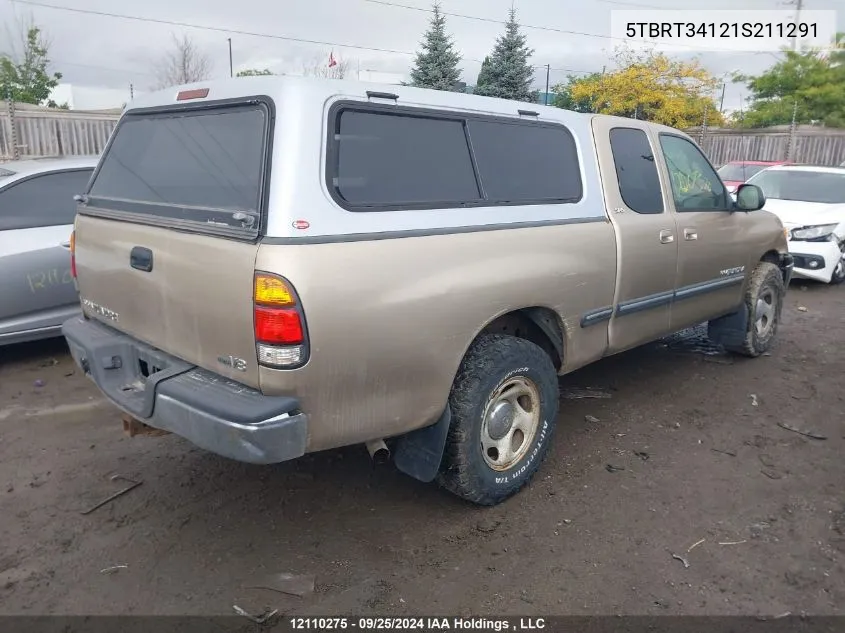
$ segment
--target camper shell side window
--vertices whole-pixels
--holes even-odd
[[[567,204],[580,201],[584,193],[578,154],[573,134],[564,125],[552,122],[353,102],[339,102],[330,109],[326,181],[332,197],[344,209],[357,212],[455,208],[479,206]]]

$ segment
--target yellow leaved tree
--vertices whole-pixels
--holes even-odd
[[[555,92],[566,97],[563,103],[589,104],[589,111],[641,119],[680,128],[698,126],[705,122],[710,127],[725,123],[714,98],[720,82],[696,60],[686,61],[672,59],[663,53],[657,53],[652,50],[642,51],[623,46],[615,50],[613,57],[616,68],[608,72],[580,78],[571,77],[566,85],[555,86]]]

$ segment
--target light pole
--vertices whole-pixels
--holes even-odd
[[[549,88],[550,78],[550,64],[546,64],[546,80],[544,98],[544,105],[548,105]]]
[[[794,21],[796,33],[797,32],[800,25],[800,21],[801,13],[803,9],[803,0],[789,0],[784,4],[791,5],[795,5],[796,9]],[[799,43],[799,38],[796,34],[796,36],[792,38],[791,45],[791,50],[795,52]]]
[[[737,69],[730,71],[726,71],[722,76],[722,83],[721,90],[720,105],[719,110],[720,114],[724,114],[724,102],[726,90],[726,80],[728,76],[736,76],[740,71]]]
[[[227,38],[228,44],[229,59],[230,73],[230,77],[233,77],[233,67],[232,46],[232,42],[231,38]]]

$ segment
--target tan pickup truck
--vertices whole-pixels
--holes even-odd
[[[398,469],[422,481],[434,481],[474,503],[492,505],[509,497],[530,480],[548,451],[559,416],[558,375],[707,320],[712,338],[735,352],[755,356],[769,349],[778,327],[783,296],[793,270],[781,221],[763,210],[763,193],[755,186],[741,186],[734,202],[696,143],[677,130],[628,119],[591,115],[491,98],[411,88],[281,77],[232,79],[174,88],[135,100],[124,113],[85,192],[80,192],[72,254],[83,314],[62,327],[74,358],[111,401],[135,423],[181,435],[201,447],[236,460],[270,465],[324,449],[361,443],[376,457],[391,456]]]

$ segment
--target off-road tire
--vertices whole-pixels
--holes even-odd
[[[446,489],[462,498],[480,505],[490,506],[498,504],[516,493],[529,482],[540,466],[550,446],[559,406],[559,390],[556,370],[549,356],[538,346],[526,340],[506,335],[492,334],[479,337],[465,355],[452,386],[449,401],[452,417],[443,458],[437,480]],[[539,394],[539,424],[523,456],[507,470],[496,470],[485,461],[481,440],[483,417],[489,401],[503,385],[517,377],[525,377],[534,384]]]
[[[784,281],[780,269],[774,264],[767,262],[760,262],[753,272],[745,294],[744,305],[748,312],[748,317],[745,327],[744,336],[737,337],[734,343],[725,344],[726,349],[731,352],[749,357],[757,357],[769,351],[773,344],[780,324],[783,300],[785,293]],[[760,299],[768,296],[771,293],[773,307],[771,321],[763,334],[757,331],[758,311],[757,306]],[[709,328],[712,338],[716,340],[713,330],[718,327],[718,321],[710,321]]]

